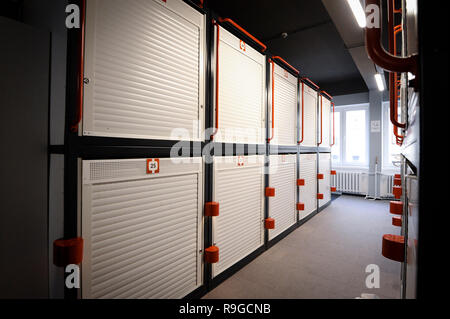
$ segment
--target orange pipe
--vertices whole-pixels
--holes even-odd
[[[417,75],[418,65],[418,55],[412,55],[408,57],[398,57],[387,52],[383,47],[381,43],[381,28],[370,27],[372,28],[365,27],[366,51],[373,62],[388,71],[395,72],[410,72],[415,75]],[[370,5],[374,5],[381,9],[380,0],[366,0],[366,7]]]
[[[304,77],[300,79],[302,80],[300,81],[306,81],[316,88],[318,90],[320,89],[318,85],[316,84],[311,80],[308,78]]]
[[[301,124],[301,140],[298,141],[298,144],[301,144],[303,142],[304,138],[304,83],[303,81],[301,82],[302,88],[302,106],[301,115],[302,113],[301,119],[302,117]]]
[[[240,31],[250,38],[255,42],[262,47],[262,52],[264,52],[267,48],[267,46],[260,41],[259,40],[244,29],[231,19],[229,18],[218,18],[219,22],[224,23],[222,22],[227,22],[231,24]]]
[[[72,124],[70,128],[72,132],[77,132],[80,121],[81,122],[83,110],[84,78],[84,57],[85,35],[85,16],[86,0],[82,1],[81,15],[80,20],[81,18],[80,40],[80,44],[79,53],[80,57],[79,72],[78,77],[79,75],[78,84],[78,112],[76,121]]]
[[[209,140],[213,140],[219,129],[219,54],[220,32],[220,27],[214,19],[213,18],[212,22],[216,27],[217,31],[216,40],[216,75],[215,73],[216,80],[216,84],[215,91],[216,89],[215,104],[215,130],[211,136]]]
[[[272,88],[272,118],[271,133],[271,137],[267,139],[267,142],[270,143],[274,136],[274,64],[273,60],[269,60],[272,66],[272,70],[271,74],[272,78],[271,82]]]
[[[272,60],[279,60],[284,64],[287,66],[298,75],[300,72],[295,68],[287,62],[282,58],[279,56],[272,56]]]
[[[323,114],[322,110],[323,104],[322,106],[323,100],[322,102],[323,97],[320,93],[320,143],[319,141],[318,145],[321,145],[323,140],[322,131],[322,112]]]

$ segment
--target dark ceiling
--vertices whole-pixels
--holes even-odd
[[[271,55],[279,55],[299,70],[303,76],[309,77],[323,89],[333,95],[342,95],[369,91],[367,87],[337,30],[321,1],[316,0],[211,0],[207,3],[218,15],[224,18],[229,17],[267,45]],[[289,33],[285,39],[280,36],[283,32]]]

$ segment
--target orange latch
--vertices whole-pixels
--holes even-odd
[[[401,180],[401,174],[396,174],[395,173],[394,178],[400,178]]]
[[[400,199],[402,194],[402,187],[400,186],[393,186],[393,194],[396,199]]]
[[[205,205],[205,210],[204,215],[207,216],[213,217],[214,216],[219,216],[219,203],[217,202],[206,202]]]
[[[330,175],[336,175],[337,174],[336,170],[331,170],[330,173]]]
[[[265,228],[268,229],[274,229],[275,227],[275,219],[271,218],[266,218],[265,221]]]
[[[320,179],[318,180],[324,179],[324,174],[319,173],[318,175],[317,173],[317,179]]]
[[[304,203],[297,203],[297,211],[304,211],[305,207]]]
[[[337,190],[337,188],[335,187],[331,187],[331,192],[336,192]]]
[[[398,226],[401,227],[402,225],[402,218],[399,216],[393,216],[392,219],[392,223],[394,226]]]
[[[211,246],[205,249],[205,262],[208,263],[217,263],[219,260],[219,248],[216,246]]]
[[[275,188],[270,187],[266,187],[265,190],[265,196],[268,197],[274,197],[275,195]]]
[[[401,184],[401,178],[394,178],[394,182],[393,182],[395,186],[400,186]]]
[[[324,199],[324,195],[320,193],[318,193],[317,196],[318,199]]]
[[[53,242],[53,263],[57,266],[65,266],[71,264],[81,264],[83,257],[83,238],[77,237],[78,238],[66,239],[58,239]]]
[[[399,201],[390,201],[390,213],[393,214],[398,215],[402,215],[403,211],[403,202]]]
[[[304,186],[305,184],[305,180],[303,179],[297,179],[297,186]]]
[[[402,262],[404,261],[404,236],[395,235],[391,234],[385,234],[384,236],[383,234],[382,247],[382,255],[387,258],[395,261]]]

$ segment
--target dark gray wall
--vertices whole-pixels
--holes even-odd
[[[8,63],[2,63],[2,70],[0,98],[1,104],[0,117],[2,121],[0,128],[0,138],[3,151],[0,162],[1,182],[0,247],[1,258],[0,267],[0,298],[48,298],[48,230],[47,205],[48,169],[47,152],[48,142],[50,34],[19,22],[0,17],[0,37],[2,41],[2,50],[0,50],[0,61]]]

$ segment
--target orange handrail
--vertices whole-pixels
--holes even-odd
[[[302,77],[301,80],[302,81],[306,81],[316,88],[318,90],[320,89],[318,85],[313,82],[313,81],[306,77]]]
[[[282,58],[279,56],[272,56],[272,60],[279,60],[284,64],[289,67],[292,71],[298,75],[300,72],[295,68],[287,62]]]
[[[383,47],[381,43],[381,27],[366,27],[365,29],[366,49],[369,56],[373,62],[388,71],[395,72],[410,72],[415,75],[417,75],[418,67],[418,55],[413,55],[406,57],[398,57],[387,52]],[[370,5],[374,5],[379,8],[379,12],[381,12],[380,0],[366,0],[366,7]]]
[[[301,130],[301,140],[298,140],[298,144],[301,144],[303,142],[304,138],[304,83],[305,82],[301,81],[302,99],[301,97],[302,105],[301,103],[302,107],[301,115],[302,113]]]
[[[71,125],[70,130],[77,133],[79,124],[81,122],[83,110],[84,85],[84,57],[85,35],[85,16],[86,0],[83,0],[81,4],[82,8],[81,9],[80,25],[81,23],[80,34],[80,46],[79,50],[80,61],[78,73],[79,78],[78,81],[78,111],[76,121]]]
[[[250,38],[256,43],[262,47],[262,52],[264,52],[267,48],[267,46],[260,41],[259,40],[244,29],[231,19],[229,18],[218,18],[219,22],[222,23],[227,22],[231,24],[240,31]]]
[[[323,112],[322,113],[323,104],[322,106],[323,102],[323,97],[321,93],[320,95],[320,143],[319,141],[318,145],[321,145],[323,141],[322,127],[323,125],[322,118]]]
[[[271,98],[272,100],[272,106],[271,104],[272,110],[272,118],[271,133],[271,137],[269,138],[267,138],[267,142],[270,143],[274,136],[274,69],[275,67],[274,62],[271,58],[269,61],[270,64],[271,62],[272,68],[271,78],[272,94]]]
[[[334,146],[335,142],[335,103],[333,102],[330,103],[333,105],[333,142],[330,146],[330,147]]]
[[[216,35],[216,72],[215,77],[216,83],[215,92],[216,90],[215,101],[215,130],[211,136],[210,135],[210,140],[213,140],[219,129],[219,54],[220,32],[220,28],[216,21],[213,19],[212,21],[213,25],[216,25],[217,34]]]

